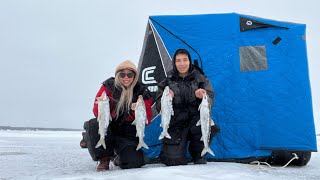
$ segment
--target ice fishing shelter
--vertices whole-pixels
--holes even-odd
[[[183,48],[189,50],[194,64],[199,66],[211,81],[215,90],[215,102],[212,112],[212,119],[221,127],[221,131],[211,144],[211,149],[215,152],[215,156],[207,156],[213,160],[243,162],[261,157],[284,158],[291,156],[290,152],[301,152],[306,160],[299,165],[305,165],[309,160],[312,151],[317,151],[316,138],[313,115],[306,46],[306,26],[302,24],[283,22],[233,13],[225,14],[185,15],[153,16],[149,17],[139,64],[139,81],[147,85],[154,98],[157,84],[166,77],[168,71],[172,70],[172,63],[171,58],[176,49]],[[151,149],[145,151],[150,159],[158,157],[161,147],[161,143],[158,139],[159,135],[162,130],[160,126],[160,116],[154,108],[153,122],[147,127],[145,140]]]

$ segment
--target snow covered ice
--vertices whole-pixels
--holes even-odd
[[[131,169],[123,170],[118,167],[112,166],[110,171],[99,172],[95,172],[96,162],[92,161],[87,149],[81,149],[79,143],[82,138],[80,131],[0,131],[0,180],[15,179],[70,179],[75,180],[88,179],[133,180],[162,180],[169,177],[175,180],[206,180],[221,179],[225,180],[230,179],[250,179],[269,180],[280,179],[301,180],[320,179],[320,173],[319,169],[320,161],[320,152],[313,153],[310,162],[304,167],[268,168],[268,166],[260,165],[261,166],[236,163],[214,162],[210,162],[205,165],[195,165],[191,164],[184,166],[167,167],[162,164],[149,164],[137,169]],[[317,136],[318,148],[319,150],[319,136]]]

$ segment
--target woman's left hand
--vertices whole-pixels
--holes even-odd
[[[131,108],[133,110],[135,110],[136,106],[136,103],[132,103]]]
[[[200,99],[202,99],[205,94],[206,94],[206,90],[204,89],[199,88],[199,90],[198,88],[195,92],[195,96]]]

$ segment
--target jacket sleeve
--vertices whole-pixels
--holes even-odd
[[[156,108],[158,112],[158,114],[161,110],[161,99],[164,89],[167,85],[167,79],[165,79],[158,84],[158,89],[156,93]]]
[[[105,90],[106,93],[109,98],[112,96],[110,91],[103,85],[102,85],[97,93],[95,97],[93,109],[94,116],[97,117],[98,115],[98,104],[96,103],[97,101],[97,97],[100,97]]]

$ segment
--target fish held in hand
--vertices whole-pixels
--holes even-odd
[[[214,124],[214,123],[210,116],[210,105],[208,100],[208,96],[209,95],[205,94],[202,99],[202,101],[199,107],[200,115],[200,119],[197,123],[196,126],[201,126],[201,130],[202,136],[200,140],[203,141],[204,145],[204,148],[201,153],[201,156],[204,156],[207,152],[213,155],[214,157],[214,154],[212,150],[210,149],[209,145],[210,140],[211,126],[215,125]]]
[[[144,101],[142,95],[139,95],[138,99],[136,103],[135,109],[135,119],[132,123],[133,126],[135,124],[137,133],[136,132],[136,137],[139,137],[139,143],[136,149],[137,150],[138,150],[143,147],[147,149],[148,149],[148,147],[146,143],[144,142],[145,130],[145,125],[148,124],[148,121],[146,113],[146,109]]]
[[[98,134],[100,134],[100,139],[97,143],[95,147],[96,148],[100,147],[102,145],[104,149],[106,149],[105,138],[109,124],[112,119],[110,115],[110,111],[109,98],[104,91],[101,96],[96,98],[97,100],[98,101],[94,102],[98,104],[98,115],[97,120],[99,124]]]
[[[169,125],[171,120],[171,116],[175,115],[174,114],[173,108],[172,105],[172,97],[170,94],[170,90],[169,86],[166,86],[164,90],[163,94],[161,98],[161,122],[160,126],[164,129],[163,130],[159,137],[159,140],[163,139],[165,137],[169,139],[171,139],[171,137],[169,133],[168,132]]]

